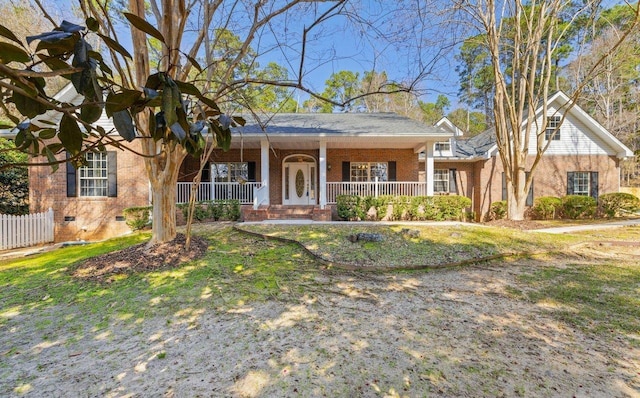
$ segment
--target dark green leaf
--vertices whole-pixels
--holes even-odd
[[[26,138],[26,131],[24,130],[19,130],[14,139],[14,142],[15,146],[19,148],[23,146],[25,142]]]
[[[58,134],[58,137],[66,149],[73,155],[77,154],[81,151],[83,140],[83,135],[75,119],[67,114],[63,114],[60,124],[60,130]]]
[[[61,143],[56,142],[48,145],[47,146],[50,150],[51,152],[56,153],[60,152],[64,147],[63,146]]]
[[[81,31],[85,29],[85,27],[63,20],[59,27],[59,29],[65,32],[72,33],[80,32]]]
[[[164,117],[168,126],[171,126],[177,122],[178,123],[177,108],[181,107],[179,99],[180,94],[176,84],[168,77],[163,90],[162,97],[162,110],[164,113]]]
[[[107,97],[105,106],[107,115],[109,118],[117,112],[122,111],[129,108],[137,101],[141,98],[142,92],[135,90],[126,90],[126,89],[119,93],[110,92]]]
[[[75,44],[79,38],[79,36],[76,32],[76,34],[67,34],[70,36],[57,40],[49,41],[40,41],[35,49],[38,51],[42,51],[46,50],[49,55],[55,57],[60,57],[65,56],[73,51]]]
[[[129,142],[133,141],[136,136],[135,130],[131,116],[127,110],[124,110],[113,113],[113,120],[114,126],[120,135],[122,137]]]
[[[76,42],[74,49],[74,56],[72,62],[72,66],[85,66],[85,63],[89,61],[88,53],[91,49],[91,46],[82,38]]]
[[[45,57],[44,55],[40,54],[41,58],[46,65],[53,71],[63,70],[68,69],[70,69],[70,65],[60,59],[56,57]],[[71,72],[68,74],[60,75],[65,78],[70,79]]]
[[[47,128],[49,129],[44,129],[40,131],[38,135],[39,137],[40,138],[45,140],[54,138],[56,134],[56,130],[51,128]]]
[[[99,30],[99,24],[95,18],[91,17],[90,17],[86,19],[85,22],[89,30],[96,32]]]
[[[147,80],[145,84],[145,88],[156,90],[160,89],[164,81],[163,75],[159,73],[155,73],[148,76]]]
[[[188,95],[193,95],[199,97],[203,96],[202,95],[199,89],[194,85],[193,84],[179,81],[175,81],[175,83],[182,93]]]
[[[138,29],[145,33],[146,33],[164,43],[166,42],[162,34],[154,27],[145,20],[141,18],[134,14],[124,12],[124,17],[134,26]]]
[[[30,56],[22,49],[7,42],[0,42],[0,62],[5,63],[16,62],[20,62],[25,63],[31,60]]]
[[[245,126],[246,122],[246,121],[243,117],[235,116],[231,118],[233,119],[233,120],[237,125],[244,126]]]
[[[200,72],[204,71],[203,70],[199,63],[192,57],[188,55],[185,55],[186,57],[193,66]]]
[[[21,45],[22,47],[22,42],[17,38],[11,30],[6,27],[2,25],[0,25],[0,36],[4,37],[17,43]]]
[[[89,124],[91,124],[99,120],[102,114],[103,108],[101,104],[85,98],[85,99],[81,108],[80,117],[81,120]]]
[[[23,115],[30,118],[33,118],[46,112],[48,109],[47,105],[41,103],[30,97],[24,96],[14,91],[12,99],[18,111]]]
[[[59,164],[57,162],[55,155],[48,146],[45,146],[42,151],[46,156],[49,163],[51,163],[52,171],[55,172],[59,168]]]
[[[117,42],[109,37],[102,34],[98,33],[98,36],[102,38],[102,39],[109,48],[119,53],[123,56],[127,58],[132,59],[132,57],[128,51],[121,45]]]

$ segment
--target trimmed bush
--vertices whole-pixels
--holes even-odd
[[[152,206],[146,206],[142,207],[135,207],[125,208],[123,211],[123,215],[125,219],[126,224],[134,231],[139,230],[145,227],[150,224],[150,214],[152,210]]]
[[[193,219],[200,222],[207,220],[211,220],[215,221],[222,220],[236,221],[240,218],[241,212],[239,200],[216,200],[214,201],[209,201],[197,202],[195,205]],[[182,211],[185,221],[188,217],[188,204],[182,204],[178,206]]]
[[[464,196],[454,195],[443,195],[441,196],[434,196],[434,203],[439,219],[446,220],[461,220],[465,217],[463,211],[471,205],[471,199]]]
[[[337,213],[339,217],[345,220],[351,221],[355,221],[364,219],[365,213],[361,208],[361,197],[354,195],[339,195],[336,197],[337,209]]]
[[[632,212],[640,211],[640,198],[628,193],[617,192],[619,193],[610,193],[604,194],[599,197],[599,203],[602,213],[609,218],[620,216],[621,211]]]
[[[461,196],[454,195],[430,197],[424,196],[415,197],[403,196],[360,197],[353,195],[338,195],[337,200],[337,211],[340,218],[348,220],[390,221],[395,220],[461,220],[465,218],[465,209],[471,205],[471,199]]]
[[[560,216],[560,211],[562,207],[562,200],[557,197],[552,197],[544,197],[536,198],[534,204],[532,208],[532,214],[535,219],[553,219]]]
[[[491,220],[498,220],[503,219],[506,217],[507,213],[507,203],[504,199],[503,201],[499,201],[492,203],[490,207],[490,211],[489,215]]]
[[[597,203],[594,197],[578,195],[568,195],[562,198],[562,212],[564,216],[573,219],[590,218],[595,215],[597,208]]]

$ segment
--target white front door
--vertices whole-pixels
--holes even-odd
[[[311,204],[310,195],[310,163],[289,163],[289,168],[288,195],[284,196],[289,198],[287,202],[285,199],[285,204],[294,205],[307,205]]]

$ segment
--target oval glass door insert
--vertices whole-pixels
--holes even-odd
[[[299,198],[303,198],[304,190],[305,180],[303,171],[299,169],[296,174],[295,181],[295,183],[296,193]]]

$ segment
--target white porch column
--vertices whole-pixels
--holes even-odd
[[[425,171],[426,193],[427,196],[434,196],[434,142],[427,142],[425,145]]]
[[[319,202],[321,209],[325,209],[327,201],[327,193],[326,189],[327,181],[327,164],[326,141],[320,141],[319,146]]]
[[[266,197],[263,204],[270,205],[270,194],[269,171],[269,142],[265,139],[261,141],[261,178],[262,186],[266,191]]]

